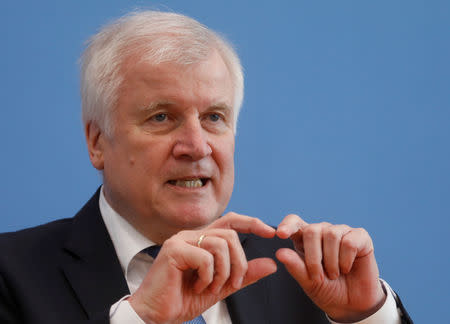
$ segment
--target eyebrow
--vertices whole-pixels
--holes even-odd
[[[162,101],[157,101],[153,102],[148,105],[142,106],[139,110],[144,112],[156,110],[158,107],[163,106],[175,105],[176,104],[172,101],[168,100],[160,100]],[[207,110],[218,109],[223,110],[227,110],[231,112],[233,112],[233,108],[225,102],[219,101],[210,105],[207,109]]]
[[[157,101],[153,102],[148,105],[142,106],[139,110],[143,112],[150,112],[156,110],[158,107],[163,106],[173,105],[174,103],[174,102],[167,100],[160,100],[162,101]]]
[[[222,101],[217,101],[210,105],[210,107],[222,108],[232,110],[232,107],[227,104],[226,102]]]
[[[207,109],[208,110],[218,109],[224,111],[228,111],[231,113],[233,113],[233,109],[231,106],[224,102],[220,101],[218,101],[209,106]]]

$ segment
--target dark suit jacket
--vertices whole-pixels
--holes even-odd
[[[129,292],[128,288],[111,240],[102,219],[99,208],[99,191],[93,196],[74,218],[64,219],[30,229],[0,235],[0,323],[9,323],[57,324],[65,323],[109,323],[109,307]],[[328,322],[323,312],[315,306],[286,271],[280,263],[277,273],[261,280],[257,283],[241,290],[225,300],[233,323],[324,323]],[[268,240],[249,235],[242,235],[240,240],[249,259],[264,256],[273,257],[274,252],[280,247],[289,245],[289,242],[277,239]],[[405,317],[405,323],[409,323]]]

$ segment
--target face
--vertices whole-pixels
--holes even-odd
[[[92,146],[97,155],[90,154],[94,166],[103,170],[105,197],[114,209],[145,235],[156,242],[160,242],[182,229],[199,228],[208,224],[222,214],[231,196],[234,178],[234,163],[233,98],[234,94],[232,81],[228,70],[219,54],[214,51],[207,60],[190,66],[182,66],[171,63],[152,65],[145,62],[138,63],[132,58],[123,65],[124,81],[120,89],[118,103],[113,115],[114,129],[110,137],[100,132],[95,142],[88,140],[89,150]]]

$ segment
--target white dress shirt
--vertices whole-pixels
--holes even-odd
[[[112,241],[131,294],[135,292],[143,280],[153,262],[153,258],[141,251],[146,248],[156,244],[144,236],[115,211],[111,207],[106,200],[102,188],[99,201],[100,211],[103,219]],[[122,298],[110,308],[110,324],[121,324],[125,323],[130,324],[145,324],[145,322],[139,317],[126,299],[129,295]],[[202,314],[207,324],[232,324],[225,301],[220,301],[207,310]]]
[[[99,201],[100,211],[105,224],[112,241],[128,286],[132,295],[135,292],[143,280],[153,262],[153,258],[141,251],[146,248],[156,244],[144,236],[115,211],[111,207],[106,200],[102,188]],[[354,324],[376,324],[380,323],[389,324],[401,324],[400,317],[390,287],[385,283],[388,292],[386,301],[380,310],[368,318]],[[130,295],[126,295],[110,307],[110,324],[146,324],[137,314],[126,299]],[[207,310],[202,314],[207,324],[232,324],[225,301],[220,301]],[[330,320],[331,323],[338,324]]]

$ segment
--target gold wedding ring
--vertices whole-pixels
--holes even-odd
[[[199,238],[197,242],[197,246],[200,248],[202,246],[200,246],[202,242],[206,236],[207,235],[202,234]]]

